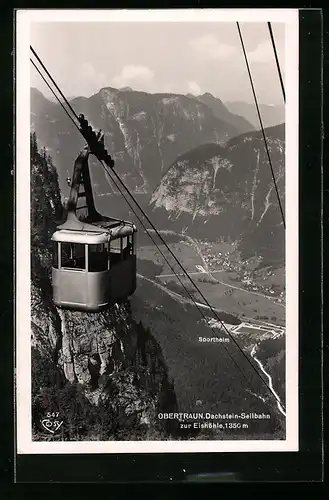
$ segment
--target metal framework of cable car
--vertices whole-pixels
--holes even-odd
[[[82,132],[88,144],[80,153],[75,161],[72,179],[70,183],[70,193],[67,205],[66,221],[57,227],[57,231],[52,235],[53,249],[52,283],[53,289],[53,301],[57,307],[94,312],[99,311],[118,301],[123,299],[132,294],[136,288],[136,227],[133,223],[103,216],[96,210],[94,200],[88,161],[90,155],[94,154],[99,160],[104,161],[113,169],[114,163],[104,146],[104,137],[94,132],[82,114],[79,119]],[[77,205],[82,199],[82,206]]]

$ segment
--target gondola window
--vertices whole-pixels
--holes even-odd
[[[86,266],[85,251],[85,245],[80,243],[72,243],[63,242],[61,245],[61,267],[66,268],[78,270],[85,270]]]

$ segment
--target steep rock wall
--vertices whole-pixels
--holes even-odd
[[[31,139],[31,232],[32,236],[31,269],[31,323],[32,373],[32,410],[34,439],[46,439],[51,436],[42,425],[43,418],[49,413],[56,413],[63,422],[61,429],[52,439],[80,440],[85,439],[167,439],[170,434],[170,428],[158,422],[157,415],[158,411],[175,411],[176,401],[173,387],[169,380],[160,348],[150,331],[132,319],[129,301],[124,301],[101,313],[87,313],[57,309],[52,303],[50,234],[55,230],[55,220],[62,212],[57,174],[50,158],[44,153],[38,153],[35,134]]]
[[[284,258],[284,231],[276,193],[267,154],[261,132],[250,132],[230,140],[224,147],[218,144],[208,144],[195,148],[176,160],[153,193],[150,200],[150,208],[153,212],[152,216],[157,222],[158,226],[179,232],[183,230],[192,236],[215,240],[221,238],[228,241],[239,241],[239,248],[245,257],[252,257],[256,252],[270,264],[282,265]],[[282,206],[285,206],[285,154],[284,125],[265,130],[271,161]]]

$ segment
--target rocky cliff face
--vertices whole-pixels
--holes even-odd
[[[240,242],[242,251],[249,256],[255,253],[262,255],[274,262],[282,262],[284,257],[284,230],[268,159],[261,132],[250,132],[232,139],[226,145],[210,144],[198,147],[176,160],[153,193],[150,202],[150,206],[157,221],[165,227],[179,231],[186,230],[189,234],[214,240],[221,238]],[[284,206],[285,152],[284,125],[265,130],[273,167],[282,205]]]
[[[159,411],[174,411],[176,407],[175,396],[159,346],[149,331],[132,318],[129,301],[124,301],[101,313],[88,313],[59,310],[52,303],[50,275],[51,259],[49,237],[55,228],[54,222],[61,213],[60,195],[56,172],[49,157],[45,154],[38,154],[35,137],[31,139],[32,162],[31,168],[32,210],[32,277],[31,284],[32,400],[33,428],[34,439],[46,439],[51,436],[40,423],[48,412],[57,412],[62,423],[61,431],[52,438],[76,440],[87,439],[168,439],[168,427],[159,424],[156,416]]]
[[[134,192],[152,192],[169,166],[182,154],[199,145],[210,143],[224,144],[231,138],[244,131],[238,126],[216,116],[211,108],[196,99],[192,99],[182,95],[168,94],[152,94],[122,89],[104,88],[97,94],[89,98],[75,98],[70,102],[77,113],[84,113],[94,127],[102,129],[105,134],[105,144],[116,163],[116,170]],[[36,131],[40,144],[45,146],[56,162],[61,179],[65,179],[72,171],[74,161],[83,144],[83,140],[60,106],[45,99],[39,91],[31,89],[31,128]],[[95,163],[92,169],[93,181],[96,193],[109,193],[111,189],[99,164]],[[59,185],[64,195],[69,191],[64,182]],[[226,118],[232,115],[227,111]]]
[[[33,412],[34,436],[38,439],[44,439],[44,433],[39,421],[49,412],[59,412],[59,417],[63,421],[63,434],[57,437],[73,440],[89,439],[167,439],[167,430],[158,423],[157,414],[165,408],[175,409],[176,401],[172,387],[167,378],[167,373],[159,347],[149,332],[131,319],[129,303],[122,303],[104,313],[94,314],[60,311],[53,307],[44,295],[44,289],[32,284],[32,334]]]

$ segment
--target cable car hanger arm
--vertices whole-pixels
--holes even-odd
[[[112,170],[114,166],[114,162],[110,155],[105,147],[104,140],[104,133],[103,135],[100,129],[97,134],[92,128],[88,121],[83,114],[79,114],[78,119],[80,124],[79,128],[88,145],[90,153],[95,155],[99,161],[104,161]]]

